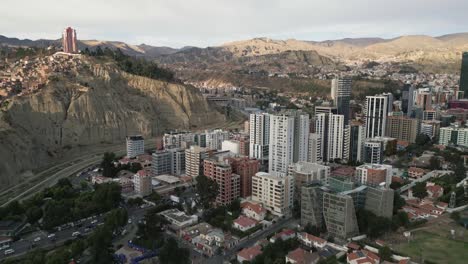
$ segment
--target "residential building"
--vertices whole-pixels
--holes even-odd
[[[382,142],[374,141],[371,139],[369,139],[364,142],[363,151],[363,156],[361,160],[366,163],[377,164],[379,164],[383,162],[383,158],[384,156]]]
[[[351,196],[325,192],[323,194],[323,213],[328,233],[332,236],[339,239],[344,240],[360,233],[358,228],[355,208],[353,199]]]
[[[330,114],[329,117],[328,138],[327,147],[328,148],[327,155],[328,153],[327,161],[333,161],[336,159],[348,159],[344,155],[344,141],[345,137],[344,130],[344,115],[338,115]]]
[[[240,263],[244,263],[245,261],[249,262],[259,255],[262,254],[261,247],[260,245],[256,245],[254,246],[249,248],[245,248],[240,251],[239,252],[237,255],[237,261]]]
[[[410,167],[408,170],[408,176],[411,178],[418,179],[424,176],[428,171],[427,171],[424,169],[416,167]]]
[[[300,232],[302,233],[298,233],[297,237],[298,239],[301,243],[309,248],[323,249],[327,245],[327,241],[326,240],[316,236],[309,234],[305,232]]]
[[[328,184],[328,178],[330,174],[330,168],[331,167],[319,164],[301,161],[301,162],[294,163],[289,166],[288,175],[294,179],[295,187],[295,194],[297,198],[301,198],[301,190],[302,186],[307,185],[313,182],[318,182],[324,184]]]
[[[352,252],[347,254],[347,264],[379,264],[380,262],[380,257],[376,254],[367,250],[360,250],[358,251]]]
[[[296,249],[288,253],[289,254],[285,257],[285,261],[286,263],[297,264],[316,264],[319,262],[320,258],[319,254],[316,252],[313,253],[305,250],[300,247]]]
[[[439,135],[439,144],[447,146],[451,144],[458,146],[461,146],[468,147],[468,128],[455,127],[453,126],[451,127],[444,127],[440,128]]]
[[[284,175],[287,174],[289,164],[293,163],[294,153],[294,116],[282,114],[283,115],[271,115],[270,120],[270,125],[269,166],[269,172],[274,174],[276,173]]]
[[[198,217],[195,215],[189,216],[184,213],[184,212],[180,211],[177,209],[168,209],[157,214],[161,215],[172,224],[173,227],[178,230],[182,228],[196,224],[198,221]]]
[[[258,172],[252,179],[252,200],[263,204],[263,206],[273,214],[278,215],[284,215],[289,214],[293,205],[294,185],[293,178],[289,176],[283,176],[275,175],[263,172]]]
[[[420,131],[420,120],[413,118],[409,118],[405,116],[388,116],[387,119],[386,129],[385,136],[391,137],[401,141],[406,141],[411,143],[415,143],[416,138]]]
[[[136,156],[144,154],[145,152],[144,138],[140,135],[136,135],[132,136],[128,136],[126,137],[126,141],[127,157],[130,158],[135,158]]]
[[[134,176],[133,181],[134,179],[134,184],[135,192],[141,196],[146,196],[152,193],[151,175],[151,171],[144,169],[146,170],[141,170],[137,172]]]
[[[184,143],[186,144],[189,143],[198,143],[200,142],[196,142],[196,137],[194,133],[183,131],[171,131],[173,132],[165,133],[163,136],[163,143],[164,149],[177,148],[182,148]],[[200,146],[202,145],[198,144],[196,144]]]
[[[362,185],[375,186],[379,186],[383,183],[387,188],[391,185],[392,169],[392,165],[374,164],[365,164],[360,166],[356,167],[356,171],[355,178],[358,183]]]
[[[309,146],[308,161],[314,163],[322,161],[322,155],[321,157],[322,151],[321,141],[322,142],[320,135],[316,133],[310,133],[309,136]]]
[[[375,96],[367,96],[364,111],[365,120],[366,132],[365,134],[366,138],[371,138],[385,135],[384,134],[386,129],[386,121],[389,111],[388,112],[389,106],[389,97],[385,95],[377,95]]]
[[[328,154],[329,132],[329,116],[337,114],[337,108],[329,106],[315,106],[315,118],[314,116],[315,123],[315,133],[319,135],[320,140],[321,152],[321,157],[324,162],[328,161]],[[333,138],[330,140],[334,140]]]
[[[233,158],[228,158],[227,160],[231,167],[233,173],[240,176],[240,197],[245,198],[251,196],[252,190],[252,178],[260,169],[260,161],[256,159],[252,159],[247,157],[237,157]]]
[[[222,144],[223,141],[229,139],[229,133],[228,131],[224,131],[220,129],[215,129],[217,130],[210,131],[206,131],[206,147],[213,150],[221,150]]]
[[[258,204],[250,202],[245,202],[241,204],[242,212],[242,213],[248,217],[258,221],[262,221],[265,218],[267,211],[261,204]]]
[[[153,176],[156,176],[166,174],[170,174],[172,165],[171,160],[172,156],[170,152],[166,150],[161,150],[163,151],[157,151],[152,154],[152,172]]]
[[[245,216],[242,215],[233,221],[233,227],[243,232],[245,232],[257,226],[258,222],[255,220]]]
[[[439,134],[441,121],[433,120],[429,120],[431,121],[423,121],[421,122],[420,133],[423,134],[424,134],[431,138],[431,139],[438,138]]]
[[[208,158],[204,160],[203,169],[204,167],[204,175],[209,178],[215,181],[218,185],[218,194],[216,198],[216,205],[227,205],[231,203],[239,197],[240,191],[240,176],[236,174],[232,173],[232,169],[230,165],[226,163],[217,160],[213,158]]]
[[[296,237],[296,233],[294,230],[290,229],[283,229],[282,231],[276,234],[270,238],[270,243],[274,243],[280,239],[284,241],[291,239]]]
[[[269,152],[270,128],[270,115],[267,113],[258,113],[254,114],[251,114],[249,123],[250,127],[249,131],[250,135],[249,157],[257,159],[263,162],[264,161],[268,160],[269,155],[268,150]]]
[[[70,27],[65,28],[62,35],[62,42],[63,52],[68,53],[78,53],[77,40],[76,30]]]
[[[207,157],[208,155],[208,151],[206,148],[202,148],[198,146],[191,146],[190,148],[185,150],[185,160],[186,176],[189,176],[194,178],[199,176],[200,175],[201,167],[203,159]]]
[[[229,151],[233,153],[234,154],[239,155],[240,153],[240,142],[236,140],[224,140],[222,143],[221,151]]]
[[[344,123],[345,125],[349,124],[350,114],[350,105],[351,95],[352,79],[349,77],[342,77],[344,78],[333,79],[332,81],[331,98],[334,102],[334,104],[337,108],[337,115],[343,115],[344,119]]]

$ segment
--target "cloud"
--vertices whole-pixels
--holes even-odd
[[[287,0],[128,0],[70,0],[66,1],[50,0],[2,0],[2,7],[0,11],[0,34],[25,38],[59,38],[62,29],[69,25],[77,29],[79,38],[88,39],[120,40],[136,44],[140,43],[175,46],[192,45],[204,46],[215,45],[228,41],[263,36],[278,38],[292,38],[314,40],[348,37],[392,37],[403,34],[429,34],[434,35],[464,31],[468,31],[466,20],[466,10],[468,10],[468,1],[464,0]]]

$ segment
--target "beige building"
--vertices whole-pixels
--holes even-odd
[[[328,178],[330,174],[330,167],[316,163],[306,162],[302,161],[290,165],[289,168],[288,175],[294,179],[295,187],[295,196],[300,198],[301,187],[309,183],[318,182],[324,185],[328,183]]]
[[[263,172],[258,172],[252,179],[252,201],[261,203],[267,210],[276,215],[284,215],[289,214],[293,205],[294,183],[292,176],[278,176]]]
[[[142,196],[146,196],[152,193],[151,172],[150,170],[139,170],[134,176],[134,188],[136,193]]]
[[[415,143],[416,138],[419,133],[420,125],[420,120],[413,118],[409,118],[405,116],[387,116],[387,123],[386,128],[385,135],[389,137],[395,138],[400,141],[406,141],[411,143]]]
[[[191,146],[190,148],[185,150],[185,162],[186,176],[189,176],[195,178],[199,176],[200,174],[201,168],[201,164],[203,157],[207,155],[207,150],[206,148],[202,148],[198,146]]]

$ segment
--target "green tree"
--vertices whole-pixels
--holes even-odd
[[[114,177],[115,175],[115,170],[114,163],[113,163],[116,158],[115,154],[110,152],[105,152],[107,153],[104,153],[103,159],[101,163],[101,166],[103,170],[103,176],[106,177]]]
[[[413,194],[414,196],[421,199],[425,198],[428,194],[426,188],[426,184],[423,182],[419,182],[415,184],[416,185],[412,188]]]
[[[107,226],[113,230],[123,226],[127,223],[128,219],[128,214],[126,210],[122,208],[112,209],[105,217],[105,222],[106,226]]]
[[[181,247],[180,247],[175,239],[171,237],[166,241],[160,251],[159,256],[161,263],[174,264],[186,264],[190,263],[190,254],[188,249]]]
[[[215,200],[218,194],[219,190],[218,184],[213,180],[203,175],[201,175],[196,178],[197,181],[196,186],[197,192],[199,196],[199,201],[204,208],[206,209],[210,208],[211,205]]]
[[[32,208],[28,208],[26,212],[27,221],[31,224],[33,224],[37,222],[43,215],[43,213],[42,208],[38,207],[30,207]]]
[[[438,157],[436,156],[432,156],[429,161],[430,165],[429,163],[429,169],[433,170],[437,170],[441,169],[440,161]]]
[[[320,234],[320,230],[317,226],[313,225],[310,223],[308,223],[304,228],[304,232],[311,234],[315,236],[319,236]]]
[[[379,255],[383,261],[391,261],[392,252],[390,248],[388,246],[384,246],[379,249]]]
[[[88,240],[92,263],[113,263],[113,258],[111,249],[112,243],[112,232],[110,228],[105,225],[104,226],[97,228]]]

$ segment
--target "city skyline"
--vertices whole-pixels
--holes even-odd
[[[353,0],[343,4],[336,0],[323,3],[316,1],[297,1],[293,3],[281,1],[206,1],[202,4],[174,1],[168,2],[139,0],[137,5],[133,2],[119,1],[112,6],[102,2],[83,2],[74,7],[73,16],[64,16],[70,7],[53,0],[37,3],[29,1],[7,1],[8,9],[0,11],[5,22],[0,25],[1,34],[11,37],[41,39],[58,39],[57,31],[65,26],[72,26],[78,30],[82,39],[116,40],[136,44],[146,43],[151,45],[179,47],[190,45],[203,47],[217,45],[234,40],[264,37],[279,39],[323,40],[362,37],[374,37],[391,38],[403,35],[418,35],[422,34],[434,36],[460,32],[468,32],[468,26],[464,22],[464,12],[468,7],[468,3],[458,0],[440,1],[432,0],[423,2],[419,0],[409,2],[400,0],[389,3],[382,1]],[[24,9],[25,4],[31,8]],[[411,13],[411,18],[405,15]]]

